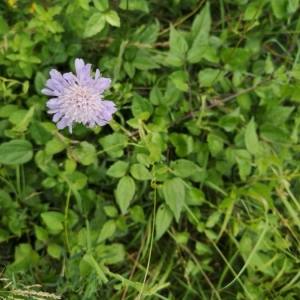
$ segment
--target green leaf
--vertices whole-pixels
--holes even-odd
[[[59,259],[61,255],[61,249],[59,245],[55,243],[50,243],[47,247],[47,251],[50,256],[56,259]]]
[[[188,78],[188,74],[184,71],[175,71],[169,76],[172,81],[177,88],[182,91],[188,91],[188,83],[187,85]]]
[[[47,131],[41,123],[33,119],[31,122],[30,130],[30,134],[34,141],[39,145],[43,145],[47,143],[51,138],[51,134]]]
[[[113,236],[115,232],[117,227],[116,222],[115,220],[111,219],[104,223],[103,228],[102,226],[101,231],[98,239],[97,242],[98,243],[102,242],[109,238]]]
[[[119,206],[121,210],[122,214],[125,214],[132,200],[135,193],[135,183],[133,179],[129,176],[124,176],[118,183],[116,191],[115,190],[116,201]]]
[[[97,245],[96,251],[101,257],[105,262],[105,264],[115,264],[123,262],[125,257],[125,248],[123,244],[115,243],[110,244],[112,245],[106,245],[102,244],[98,246]]]
[[[170,166],[176,176],[183,178],[185,178],[190,176],[199,171],[199,167],[192,161],[183,159],[178,159],[180,160],[172,161],[170,165]]]
[[[173,215],[171,211],[167,205],[163,203],[158,209],[157,212],[155,222],[156,236],[156,240],[159,240],[169,227],[172,221],[173,217]]]
[[[185,55],[188,49],[188,45],[184,37],[172,26],[171,26],[169,42],[170,47],[170,51],[171,53],[179,56],[182,57]]]
[[[37,239],[43,242],[46,242],[48,238],[48,232],[43,228],[37,225],[34,225],[35,233]]]
[[[195,18],[192,25],[192,32],[194,37],[195,37],[199,34],[204,32],[208,37],[209,33],[209,32],[211,28],[211,24],[212,22],[210,14],[210,5],[208,1],[201,11]]]
[[[140,180],[142,181],[151,179],[152,177],[151,173],[149,171],[144,165],[137,163],[138,164],[133,164],[130,168],[130,172],[132,176],[133,177],[138,180]]]
[[[42,94],[41,91],[45,86],[45,84],[47,80],[47,79],[44,75],[43,73],[39,72],[37,72],[35,76],[34,83],[35,89],[37,93],[41,95]]]
[[[287,1],[285,0],[271,0],[271,4],[273,12],[276,17],[276,18],[281,19],[285,17],[287,13]]]
[[[176,151],[175,149],[176,154],[180,157],[184,157],[191,153],[193,150],[193,139],[192,137],[185,134],[171,133],[169,136],[170,142],[171,142],[174,147],[175,145]]]
[[[0,16],[0,34],[3,35],[9,32],[9,27],[7,23],[3,18],[4,17]]]
[[[9,104],[2,106],[0,109],[0,117],[4,118],[8,118],[9,117],[15,112],[19,110],[18,106],[16,106],[18,105]]]
[[[91,253],[87,253],[83,256],[83,260],[85,260],[96,272],[99,277],[100,280],[104,283],[106,283],[108,280],[104,273],[105,269],[102,265],[98,264]]]
[[[0,228],[0,243],[5,242],[9,240],[9,236],[10,236],[8,231],[4,229]]]
[[[185,188],[183,183],[181,179],[179,178],[172,178],[174,179],[169,179],[164,182],[163,189],[163,194],[166,202],[170,208],[174,215],[177,222],[179,222],[180,215],[184,204],[185,196]]]
[[[107,0],[93,0],[93,2],[95,6],[100,12],[104,12],[104,11],[108,10],[109,6],[109,1]]]
[[[86,166],[91,164],[95,161],[96,155],[96,150],[94,145],[85,141],[80,143],[79,147],[74,150],[74,158],[82,164]]]
[[[219,75],[219,70],[215,69],[207,68],[202,70],[201,70],[198,75],[198,80],[201,86],[205,87],[209,87],[213,84],[217,82],[224,76],[224,72],[222,71]]]
[[[145,217],[144,212],[141,206],[137,205],[135,205],[135,206],[131,208],[130,212],[131,218],[135,221],[140,223],[144,223],[145,221]]]
[[[223,149],[223,140],[215,134],[209,133],[207,137],[208,144],[210,152],[211,152],[212,156],[215,156],[220,153]]]
[[[33,156],[33,152],[32,145],[29,141],[25,140],[13,140],[8,142],[0,144],[0,162],[1,164],[10,165],[18,165],[23,164],[31,160]]]
[[[116,27],[120,27],[120,19],[118,15],[115,11],[114,11],[111,10],[106,13],[105,14],[105,18],[107,22],[111,25]]]
[[[114,206],[104,206],[104,208],[103,208],[106,215],[111,218],[114,218],[118,216],[118,211],[116,207]]]
[[[220,212],[216,211],[212,213],[208,218],[205,225],[206,225],[207,228],[211,228],[215,226],[215,225],[220,222],[219,221],[221,217],[222,214]]]
[[[106,173],[107,175],[112,177],[117,178],[123,177],[126,173],[128,168],[128,163],[123,161],[118,161],[109,167],[109,168]]]
[[[66,144],[59,139],[58,137],[54,137],[54,138],[46,143],[46,145],[45,149],[46,153],[50,155],[59,153],[65,149],[66,148]]]
[[[131,110],[133,115],[138,118],[139,118],[141,114],[148,111],[151,116],[153,112],[153,107],[151,103],[151,102],[135,93],[132,100]]]
[[[146,0],[129,0],[131,1],[125,0],[121,0],[121,2],[119,6],[122,9],[127,10],[137,10],[142,11],[146,13],[149,13],[149,10],[148,5]]]
[[[163,96],[161,91],[158,86],[154,85],[151,90],[150,93],[150,100],[153,105],[156,105],[163,104]],[[0,111],[1,113],[1,109]]]
[[[159,65],[156,64],[151,57],[142,56],[138,56],[132,61],[133,66],[139,70],[146,71],[146,70],[155,69],[159,68]]]
[[[122,156],[123,154],[123,150],[127,145],[127,137],[124,135],[116,132],[112,134],[99,139],[98,142],[102,145],[103,149],[110,157],[114,158],[118,158]]]
[[[85,38],[87,38],[95,35],[100,32],[101,32],[105,25],[105,16],[101,13],[94,13],[89,19],[86,24],[85,29],[83,36]]]
[[[245,142],[246,148],[250,153],[254,155],[258,152],[259,148],[259,143],[256,131],[254,118],[252,117],[248,124],[247,124],[245,132]]]
[[[55,235],[59,233],[63,230],[64,226],[63,227],[64,215],[58,212],[54,212],[50,211],[51,212],[47,212],[41,213],[41,217],[49,230],[49,233]]]

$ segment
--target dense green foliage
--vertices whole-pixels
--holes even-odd
[[[300,290],[299,238],[300,220],[298,143],[300,88],[299,0],[110,0],[7,0],[0,2],[0,235],[0,299],[37,297],[33,292],[44,291],[39,297],[60,296],[64,299],[298,299]],[[112,78],[112,85],[105,98],[116,103],[118,110],[110,124],[104,127],[86,128],[80,123],[75,126],[71,135],[67,129],[58,131],[46,109],[47,96],[40,94],[52,68],[64,73],[73,70],[76,57],[100,69],[103,76]],[[29,286],[39,284],[41,288]]]

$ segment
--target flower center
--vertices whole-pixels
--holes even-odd
[[[102,98],[100,94],[91,87],[87,86],[82,86],[75,84],[66,90],[64,92],[59,98],[61,107],[64,111],[66,117],[73,122],[76,122],[86,124],[93,120],[97,113],[102,110],[101,98]]]

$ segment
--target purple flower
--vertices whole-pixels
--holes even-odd
[[[51,79],[47,80],[46,85],[48,89],[43,89],[41,92],[46,95],[55,96],[45,104],[51,109],[47,113],[54,114],[53,121],[58,123],[57,124],[58,129],[62,129],[69,125],[69,132],[72,133],[72,127],[73,123],[81,123],[91,128],[97,125],[102,126],[108,123],[112,118],[112,114],[116,112],[115,104],[111,101],[102,100],[103,95],[102,94],[105,89],[109,88],[112,79],[101,77],[100,70],[96,70],[94,79],[91,76],[91,64],[84,64],[83,59],[75,59],[76,76],[70,72],[62,75],[62,74],[53,68],[50,72]]]

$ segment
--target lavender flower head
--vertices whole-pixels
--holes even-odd
[[[53,121],[58,123],[57,124],[58,129],[62,129],[68,126],[71,134],[72,132],[72,125],[75,123],[81,123],[91,128],[97,124],[100,126],[107,124],[112,118],[112,114],[116,112],[115,104],[111,101],[102,100],[103,95],[102,94],[105,89],[109,88],[112,79],[101,77],[100,70],[96,70],[94,79],[91,76],[91,64],[84,64],[83,59],[76,59],[75,62],[76,76],[70,72],[62,75],[62,74],[53,68],[50,72],[51,79],[47,80],[46,85],[48,89],[43,89],[41,92],[46,95],[55,96],[45,104],[51,109],[47,113],[54,114]]]

